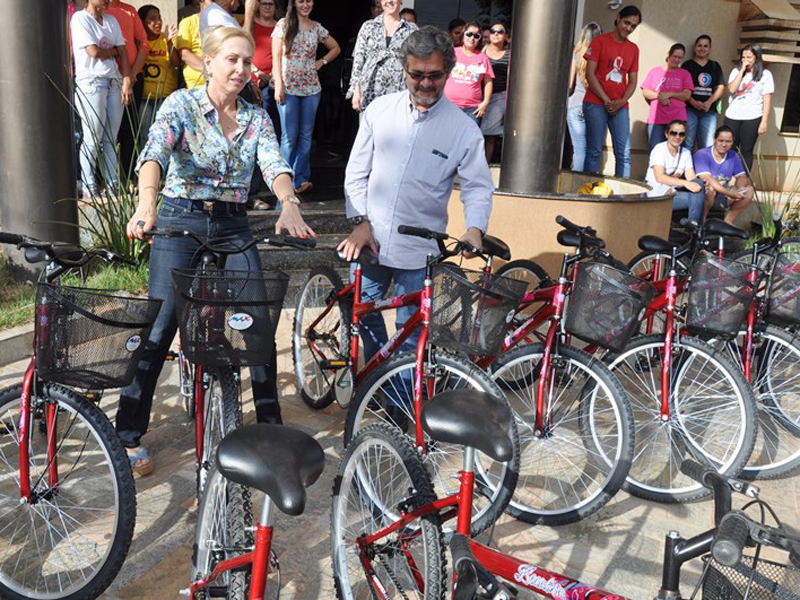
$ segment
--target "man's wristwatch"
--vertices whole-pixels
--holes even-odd
[[[366,217],[362,215],[358,215],[360,216],[356,216],[349,218],[350,223],[355,226],[356,226],[368,221],[367,217]]]

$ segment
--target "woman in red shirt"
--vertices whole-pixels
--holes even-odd
[[[630,132],[628,108],[628,101],[635,91],[638,77],[639,48],[627,38],[641,22],[642,14],[636,6],[626,6],[618,14],[613,31],[594,37],[584,57],[587,61],[586,78],[589,85],[584,99],[583,108],[586,125],[586,154],[584,171],[598,174],[605,137],[606,128],[610,130],[615,157],[615,176],[630,179]]]

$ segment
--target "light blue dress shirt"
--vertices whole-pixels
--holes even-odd
[[[479,127],[444,96],[429,110],[421,112],[412,104],[408,90],[374,99],[365,112],[347,166],[345,178],[346,211],[348,217],[363,215],[369,219],[374,238],[379,247],[381,265],[403,269],[418,269],[424,267],[428,253],[438,254],[436,242],[397,233],[398,225],[413,225],[440,231],[446,231],[448,219],[447,210],[455,176],[459,176],[466,228],[475,227],[486,233],[492,205],[493,183],[484,152],[484,141]]]

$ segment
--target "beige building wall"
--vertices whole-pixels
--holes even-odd
[[[158,7],[160,11],[165,24],[178,23],[178,9],[184,5],[183,0],[124,0],[137,9],[146,4],[151,4]]]
[[[740,30],[738,23],[740,4],[739,0],[633,0],[629,3],[638,6],[643,12],[643,22],[629,38],[640,47],[639,85],[650,69],[664,64],[669,47],[677,41],[687,46],[687,57],[691,57],[691,46],[698,35],[706,33],[713,38],[712,57],[722,66],[726,79],[735,64]],[[756,181],[760,188],[788,190],[800,171],[800,138],[795,134],[786,135],[779,133],[792,65],[784,64],[766,64],[774,77],[776,86],[768,133],[760,137],[761,150],[766,160],[766,181]],[[648,158],[646,125],[648,106],[641,93],[637,90],[630,102],[632,161],[632,177],[643,180],[647,168]],[[609,10],[606,2],[598,0],[586,0],[581,25],[594,21],[598,22],[606,33],[611,30],[617,11]],[[610,137],[607,138],[604,167],[605,174],[613,174],[614,166]],[[728,98],[726,93],[723,97],[723,113]],[[717,119],[722,125],[723,114]]]

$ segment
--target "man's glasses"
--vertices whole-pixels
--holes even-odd
[[[671,130],[667,133],[671,136],[675,136],[683,138],[685,138],[687,132],[683,131],[677,131]]]
[[[274,8],[276,5],[274,3],[268,2],[263,2],[259,4],[262,7],[269,7]]]
[[[409,77],[416,82],[419,82],[427,78],[433,82],[438,81],[445,77],[447,73],[443,71],[429,72],[422,72],[406,71]]]
[[[482,37],[481,33],[479,32],[465,32],[464,35],[465,37],[480,38]]]
[[[498,35],[507,33],[504,31],[506,30],[495,29],[491,29],[490,32],[492,34],[496,34]]]

